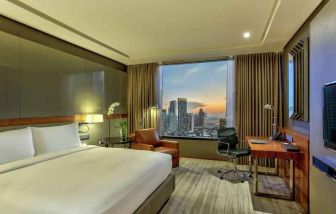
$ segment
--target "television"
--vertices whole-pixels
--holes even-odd
[[[324,86],[323,90],[324,98],[323,119],[323,134],[324,142],[325,146],[334,150],[336,150],[336,82],[332,82],[334,83],[329,83]]]

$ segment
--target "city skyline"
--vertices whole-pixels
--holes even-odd
[[[226,75],[228,67],[227,61],[215,61],[213,62],[191,63],[187,64],[167,65],[162,67],[163,82],[162,86],[163,100],[163,109],[168,109],[170,101],[180,98],[188,98],[188,113],[197,113],[201,107],[211,117],[224,117],[226,110],[226,93],[227,75]]]

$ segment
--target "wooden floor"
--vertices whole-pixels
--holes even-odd
[[[248,181],[241,183],[240,178],[231,173],[225,176],[223,181],[218,178],[217,170],[220,168],[225,169],[231,169],[232,164],[224,161],[208,160],[185,158],[181,158],[181,163],[179,168],[174,169],[176,176],[176,188],[172,196],[160,213],[204,213],[205,210],[208,213],[259,213],[265,213],[284,214],[305,213],[298,202],[277,199],[273,199],[252,195],[252,178],[248,178],[248,173],[242,173]],[[274,176],[259,176],[260,181],[259,186],[261,191],[266,192],[286,194],[288,190],[281,178]],[[242,169],[246,170],[247,167],[243,166]]]

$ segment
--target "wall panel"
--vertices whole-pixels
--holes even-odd
[[[86,113],[96,113],[105,114],[107,110],[106,111],[105,104],[105,75],[106,67],[100,64],[94,62],[88,61],[86,61],[86,68],[85,70],[87,78],[87,82],[86,85],[87,89],[86,108]]]
[[[114,102],[119,102],[120,106],[119,107],[115,109],[115,113],[119,114],[123,114],[127,113],[127,73],[116,70],[112,68],[106,67],[105,80],[105,91],[106,109],[108,109],[110,105]]]
[[[80,58],[51,48],[27,40],[21,39],[21,89],[22,111],[22,117],[34,117],[57,116],[71,115],[75,114],[73,97],[77,88],[73,86],[73,79],[84,73],[85,69],[85,60]]]
[[[310,135],[311,139],[310,146],[311,156],[327,156],[336,159],[336,151],[329,149],[324,146],[323,135],[323,86],[327,83],[336,81],[336,1],[329,1],[314,19],[311,23],[310,33],[311,37],[310,43],[311,47],[310,58],[310,107]],[[336,187],[336,182],[310,164],[311,165],[310,170],[310,206],[312,214],[318,213],[329,214],[335,213],[336,207],[335,199]]]
[[[0,32],[0,118],[15,118],[20,117],[20,51],[20,40],[18,37],[10,35],[6,33]]]

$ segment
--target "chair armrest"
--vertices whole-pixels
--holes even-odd
[[[161,140],[160,141],[161,146],[165,147],[172,148],[179,150],[179,143],[177,141]]]
[[[135,140],[135,134],[130,134],[129,137],[134,143]]]
[[[227,146],[226,155],[229,155],[230,144],[225,142],[219,141],[217,141],[217,148],[218,148],[220,144],[225,144]]]
[[[136,143],[132,143],[131,146],[132,149],[141,150],[155,151],[154,150],[154,146],[152,145],[146,144]]]

